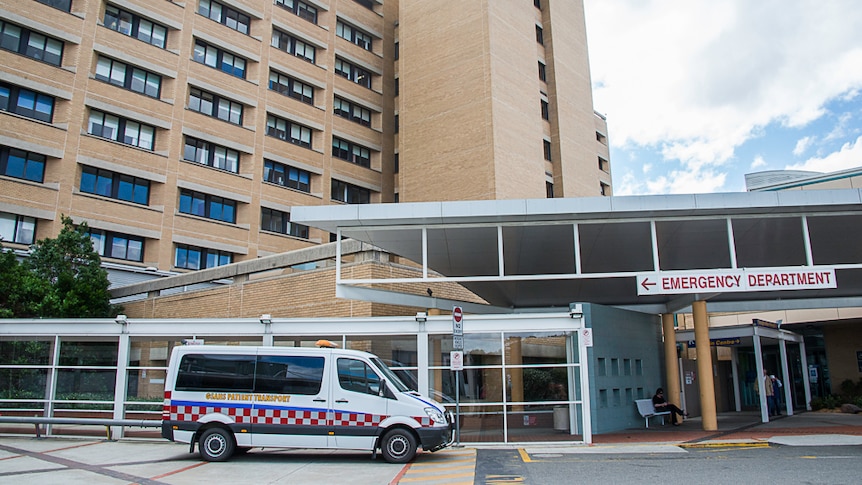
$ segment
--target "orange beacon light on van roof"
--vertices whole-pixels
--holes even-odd
[[[321,348],[338,348],[338,345],[328,340],[324,339],[321,339],[316,342],[316,347]]]

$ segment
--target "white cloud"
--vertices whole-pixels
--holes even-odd
[[[821,158],[811,158],[799,164],[789,165],[785,169],[792,170],[805,170],[819,172],[832,172],[862,166],[862,135],[853,142],[845,143],[840,150]]]
[[[812,136],[807,136],[798,140],[792,153],[796,156],[800,156],[806,152],[811,145],[814,140]]]
[[[758,168],[766,166],[767,164],[763,157],[759,155],[757,156],[756,156],[750,167],[751,170],[754,170]]]
[[[689,177],[676,176],[657,166],[650,173],[667,177],[638,187],[671,190],[676,181],[685,181],[699,187],[712,187],[727,169],[721,168],[733,160],[735,150],[747,141],[762,135],[764,127],[773,123],[788,127],[803,127],[826,114],[825,103],[840,97],[851,99],[862,87],[862,37],[858,34],[862,11],[854,0],[757,0],[730,0],[585,0],[595,108],[608,116],[611,143],[617,148],[658,148],[668,164],[690,173]],[[615,192],[628,191],[615,183]]]

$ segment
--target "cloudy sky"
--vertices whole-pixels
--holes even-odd
[[[629,195],[745,191],[744,174],[758,171],[791,169],[827,172],[862,166],[862,1],[848,0],[585,0],[595,110],[608,116],[614,195]]]

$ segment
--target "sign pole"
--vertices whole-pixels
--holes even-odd
[[[456,441],[458,446],[460,446],[460,374],[463,369],[463,312],[461,306],[454,306],[452,314],[453,320],[453,350],[450,357],[450,364],[455,375],[456,422],[455,425]]]
[[[456,396],[456,423],[455,427],[456,437],[456,445],[460,447],[460,371],[455,371]]]

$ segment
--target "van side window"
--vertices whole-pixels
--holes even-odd
[[[255,363],[255,357],[251,355],[188,354],[184,356],[180,362],[175,389],[179,391],[237,391],[248,392],[252,391]]]
[[[338,358],[337,363],[338,377],[340,386],[345,390],[364,393],[374,395],[378,395],[380,387],[380,379],[377,375],[367,364],[362,361],[348,358]]]
[[[287,394],[315,395],[320,392],[324,366],[325,357],[297,356],[259,356],[255,377],[255,392]]]

